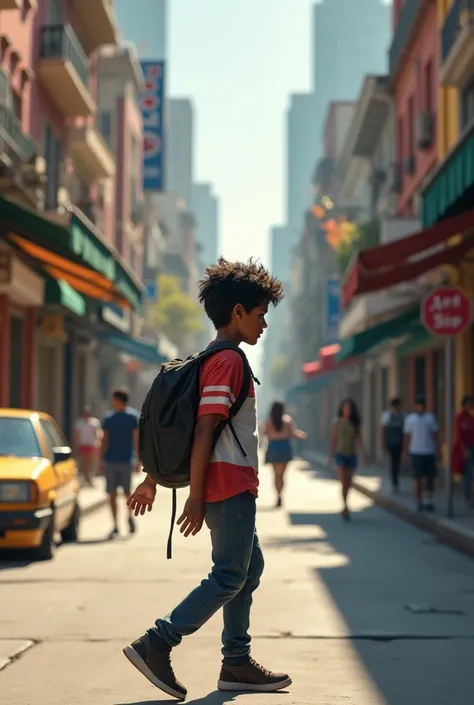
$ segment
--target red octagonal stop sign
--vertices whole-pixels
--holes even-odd
[[[471,298],[455,287],[449,286],[440,286],[433,290],[428,296],[423,299],[421,307],[421,320],[426,329],[431,335],[439,337],[448,337],[457,335],[468,327],[471,322],[472,313]]]

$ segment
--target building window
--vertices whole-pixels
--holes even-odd
[[[434,103],[433,96],[433,62],[429,61],[425,67],[424,85],[425,105],[425,110],[428,112],[433,112]]]
[[[13,315],[10,319],[10,373],[9,406],[12,408],[22,408],[23,404],[22,396],[23,388],[23,368],[24,338],[24,323],[23,319]]]
[[[61,143],[56,137],[51,127],[47,122],[44,132],[44,156],[47,166],[46,173],[47,179],[45,199],[45,210],[55,210],[58,205],[58,190],[60,186],[60,171],[61,149]]]
[[[426,397],[426,360],[425,356],[417,356],[414,361],[414,391],[415,397]]]
[[[104,111],[99,114],[98,119],[98,125],[99,131],[104,139],[108,146],[112,148],[112,113],[109,111]]]
[[[461,132],[462,132],[472,125],[474,121],[474,74],[465,86],[461,89],[460,98],[460,108]]]
[[[415,107],[414,98],[413,96],[409,98],[408,109],[408,120],[407,129],[408,133],[407,137],[408,149],[408,157],[414,156],[415,152]]]

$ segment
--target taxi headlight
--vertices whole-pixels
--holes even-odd
[[[24,481],[0,481],[0,502],[19,503],[23,503],[31,501],[32,497],[32,487],[30,482]]]

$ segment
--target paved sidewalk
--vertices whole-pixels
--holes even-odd
[[[82,516],[86,516],[94,512],[99,510],[108,503],[108,497],[106,493],[105,481],[105,477],[101,476],[98,476],[93,479],[93,487],[86,486],[82,487],[79,496],[79,502]],[[135,487],[141,480],[143,476],[143,473],[133,474],[132,483],[132,487]]]
[[[438,490],[435,497],[437,512],[432,515],[424,513],[420,514],[416,510],[413,492],[413,484],[411,478],[407,476],[401,476],[399,493],[394,494],[386,469],[377,467],[360,468],[354,478],[354,488],[361,492],[381,506],[417,526],[433,533],[441,540],[457,549],[474,556],[474,509],[468,507],[460,493],[459,488],[455,487],[454,500],[454,515],[452,519],[446,518],[447,512],[447,493],[443,490]],[[327,454],[312,451],[306,454],[306,459],[319,467],[325,467],[327,463]]]

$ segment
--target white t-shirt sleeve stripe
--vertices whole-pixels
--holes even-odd
[[[229,394],[232,403],[235,403],[236,399],[232,392],[230,387],[222,385],[215,385],[211,386],[207,386],[203,388],[202,394],[205,395],[211,393],[219,392]]]
[[[229,397],[221,396],[207,396],[201,398],[200,402],[200,406],[205,405],[222,405],[230,408],[231,403],[231,399]]]
[[[229,386],[221,385],[213,385],[209,386],[205,386],[203,389],[203,393],[210,392],[224,392],[231,393],[231,389]]]

